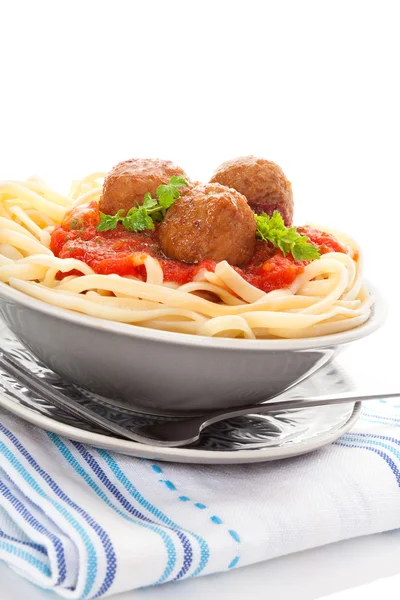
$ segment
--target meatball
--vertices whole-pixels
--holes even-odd
[[[252,209],[258,214],[264,212],[271,216],[275,209],[279,211],[283,218],[286,226],[291,226],[293,217],[293,196],[291,184],[288,180],[279,166],[270,161],[252,156],[247,156],[228,161],[220,165],[213,175],[210,181],[219,183],[235,189],[245,196]]]
[[[157,159],[131,159],[118,163],[108,174],[105,179],[103,187],[103,193],[99,203],[99,207],[102,212],[106,214],[114,215],[121,209],[127,212],[136,202],[142,204],[144,196],[148,191],[153,197],[158,186],[162,184],[167,184],[173,175],[187,177],[182,169],[171,162]]]
[[[185,195],[177,200],[170,208],[158,231],[160,244],[165,255],[174,259],[191,263],[196,263],[206,259],[212,259],[218,262],[226,259],[231,265],[245,265],[252,257],[254,252],[256,239],[256,225],[253,213],[243,195],[236,191],[219,184],[212,184],[199,184],[188,190]]]

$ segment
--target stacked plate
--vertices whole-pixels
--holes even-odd
[[[170,417],[156,417],[135,411],[66,381],[44,365],[16,339],[4,324],[0,322],[0,346],[27,372],[39,376],[44,386],[40,396],[27,386],[0,369],[0,406],[37,426],[75,440],[122,453],[139,457],[180,462],[207,463],[243,463],[278,459],[305,453],[334,441],[354,424],[360,412],[360,405],[352,402],[348,404],[286,410],[265,415],[249,415],[228,420],[209,426],[202,434],[199,441],[189,447],[177,448],[164,448],[117,438],[54,406],[47,397],[46,390],[59,390],[67,397],[122,426],[134,430],[139,427],[157,422],[164,423],[167,428]],[[312,376],[285,394],[285,399],[348,392],[352,390],[352,383],[339,362],[335,361],[326,365]]]

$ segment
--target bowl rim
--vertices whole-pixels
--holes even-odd
[[[387,316],[387,310],[386,303],[377,288],[366,281],[366,286],[373,298],[372,313],[368,320],[363,324],[353,329],[344,332],[314,337],[291,339],[257,340],[208,337],[204,336],[145,328],[138,325],[117,322],[87,315],[67,309],[61,308],[37,299],[11,287],[4,282],[0,282],[0,304],[6,300],[65,322],[71,322],[91,329],[118,334],[136,339],[143,339],[148,341],[169,343],[174,345],[187,346],[207,349],[267,351],[307,350],[324,347],[331,347],[351,342],[369,335],[382,326]]]

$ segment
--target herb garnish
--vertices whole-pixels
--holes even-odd
[[[124,211],[120,210],[114,215],[106,215],[100,211],[100,222],[97,227],[97,231],[103,231],[114,230],[120,222],[126,230],[137,232],[147,230],[154,230],[154,221],[161,221],[164,217],[168,208],[180,197],[179,188],[188,185],[185,179],[179,176],[172,176],[168,184],[160,185],[156,191],[157,199],[153,198],[150,193],[146,193],[142,205],[137,204],[128,211],[125,217],[122,216]]]
[[[320,258],[320,252],[314,245],[310,244],[306,236],[301,236],[297,231],[296,227],[287,228],[280,213],[276,209],[271,217],[264,212],[260,215],[255,215],[257,227],[256,232],[257,237],[267,242],[271,242],[276,247],[280,249],[285,257],[290,252],[295,260],[303,261],[311,261]]]
[[[100,216],[101,220],[96,229],[101,232],[101,231],[114,230],[117,226],[121,219],[124,210],[120,209],[115,215],[107,215],[101,212],[100,211]]]

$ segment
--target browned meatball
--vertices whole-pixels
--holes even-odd
[[[99,208],[103,213],[113,215],[120,209],[127,211],[137,202],[142,205],[144,195],[148,192],[154,196],[158,186],[162,184],[167,184],[172,176],[186,176],[183,170],[171,162],[158,159],[139,159],[131,159],[119,163],[109,172],[105,179],[103,187],[103,193],[99,203]]]
[[[270,161],[252,156],[246,156],[225,162],[218,167],[210,181],[222,184],[237,190],[247,198],[249,204],[256,213],[266,212],[270,216],[275,209],[280,212],[287,226],[292,225],[293,213],[293,196],[291,184],[288,180],[279,166]]]
[[[168,211],[166,216],[159,228],[159,239],[165,256],[190,263],[196,263],[206,259],[212,259],[218,262],[226,259],[231,265],[245,265],[252,257],[254,252],[256,227],[254,215],[247,202],[245,197],[235,190],[226,187],[219,184],[198,184],[187,191],[185,195],[177,200]]]

